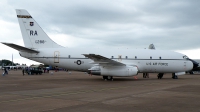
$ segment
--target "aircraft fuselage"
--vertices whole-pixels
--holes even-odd
[[[91,64],[92,60],[88,58],[83,55],[86,51],[90,53],[91,54],[97,54],[102,55],[113,60],[124,63],[128,66],[137,66],[138,70],[138,72],[145,73],[143,72],[152,73],[173,73],[191,70],[193,66],[192,62],[182,57],[185,55],[176,52],[159,50],[139,49],[132,50],[130,49],[106,49],[100,48],[94,49],[90,49],[62,48],[45,48],[43,49],[37,49],[41,52],[37,54],[36,53],[32,53],[32,54],[24,52],[20,52],[21,56],[25,57],[26,58],[40,62],[50,65],[66,68],[69,70],[83,71],[87,72],[94,64]]]

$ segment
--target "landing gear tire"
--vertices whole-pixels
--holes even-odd
[[[149,73],[143,73],[143,78],[149,78]]]
[[[113,80],[113,77],[111,76],[103,76],[103,79],[106,80]]]
[[[108,81],[109,80],[113,80],[113,77],[111,76],[107,76]]]
[[[162,79],[164,74],[161,74],[161,79]]]
[[[178,77],[179,76],[175,75],[175,79],[178,79]]]
[[[164,74],[162,73],[160,73],[157,75],[158,79],[162,79]]]
[[[174,79],[178,79],[178,78],[177,74],[176,76],[174,72],[172,75],[173,80]]]
[[[107,80],[108,76],[103,76],[103,80]]]
[[[146,73],[143,73],[143,78],[146,78]]]

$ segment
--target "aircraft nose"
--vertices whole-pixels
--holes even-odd
[[[195,61],[191,59],[189,59],[193,64],[193,69],[197,68],[199,65],[200,64]]]

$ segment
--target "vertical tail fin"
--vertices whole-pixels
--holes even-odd
[[[54,48],[63,47],[59,45],[49,38],[48,36],[37,23],[27,11],[23,9],[16,9],[17,16],[19,23],[22,35],[24,42],[25,47],[32,48],[36,48],[34,49],[41,48]]]

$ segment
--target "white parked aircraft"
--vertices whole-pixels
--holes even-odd
[[[70,70],[73,70],[87,72],[93,75],[103,76],[103,79],[113,80],[113,76],[121,77],[138,75],[136,74],[141,73],[159,73],[159,77],[163,76],[164,73],[172,73],[173,79],[177,75],[181,75],[197,66],[196,64],[185,55],[176,52],[159,50],[140,49],[142,50],[134,49],[114,49],[106,48],[108,49],[80,48],[66,48],[59,45],[50,39],[47,35],[32,17],[26,10],[20,9],[16,9],[17,16],[21,30],[22,35],[24,42],[25,47],[21,46],[15,44],[2,42],[2,43],[15,49],[19,51],[20,56],[33,60],[46,64],[59,67],[66,68]]]

